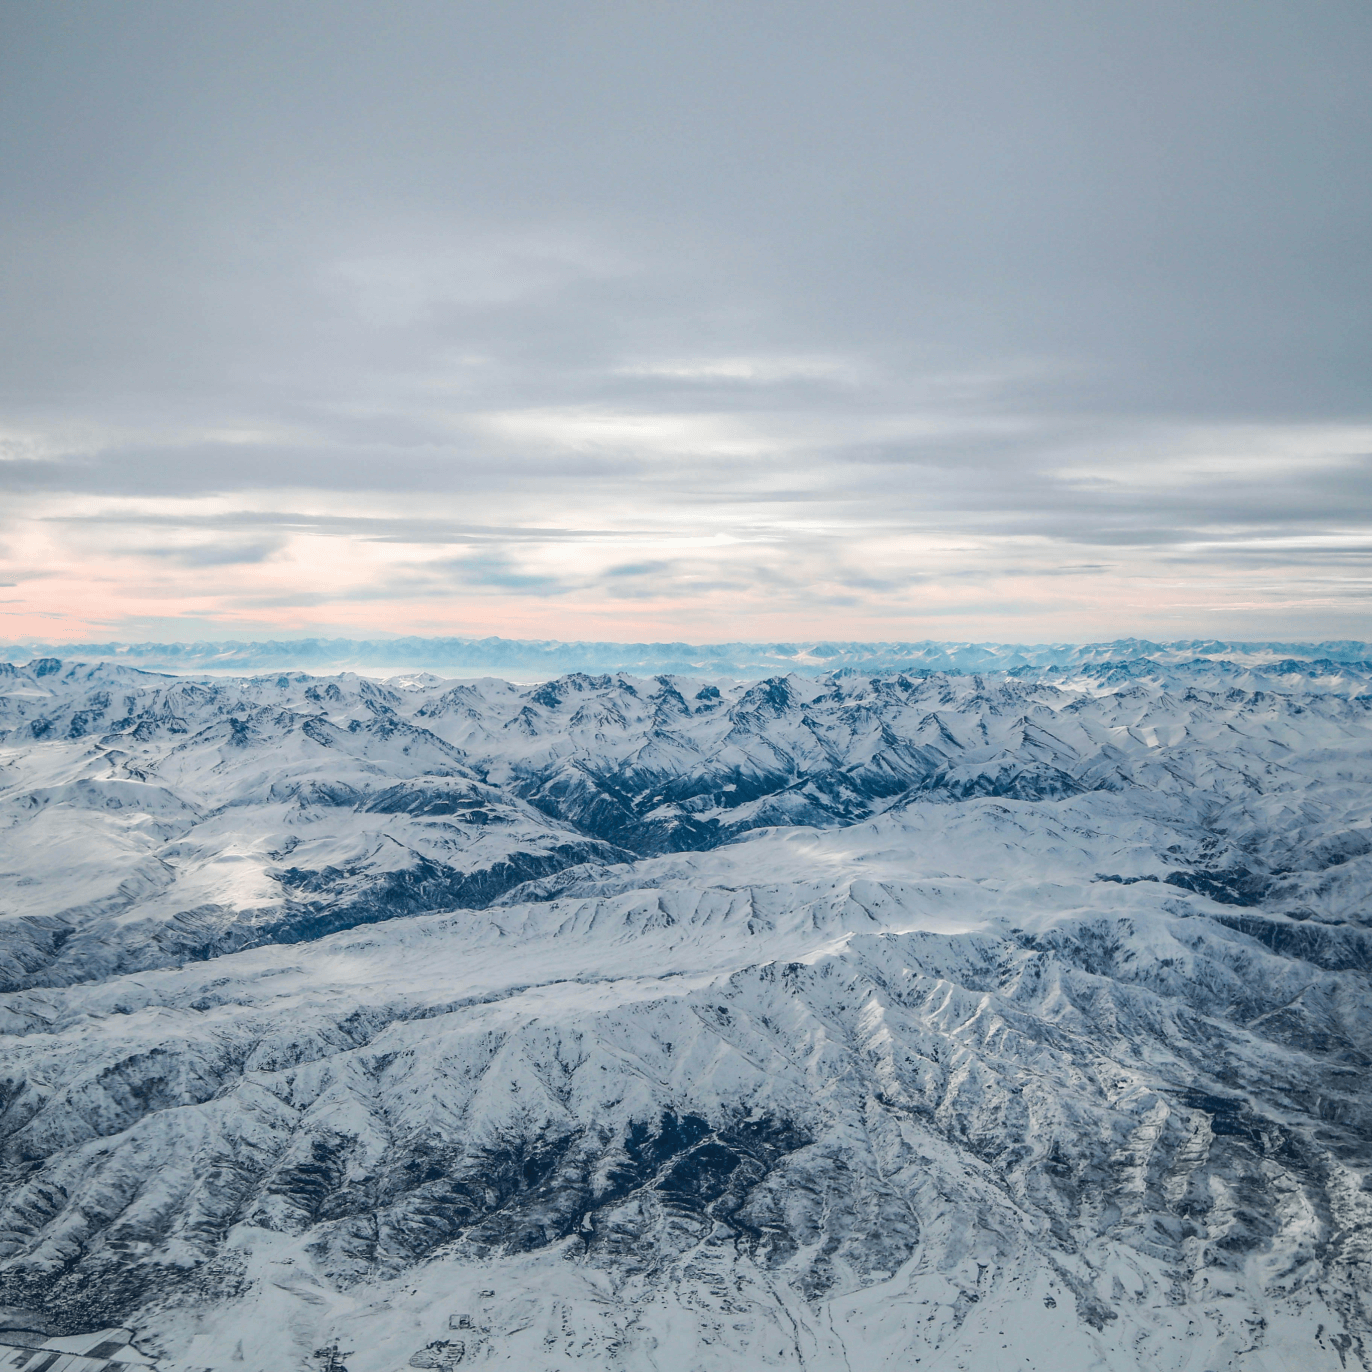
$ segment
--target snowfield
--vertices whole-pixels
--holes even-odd
[[[398,1372],[404,1368],[812,1369],[816,1372],[1355,1371],[1372,1365],[1372,902],[1372,664],[1305,658],[1244,662],[1201,657],[1023,666],[994,674],[841,672],[760,680],[572,675],[532,686],[433,677],[171,677],[103,663],[0,664],[0,1327],[62,1340],[115,1329],[163,1372]]]

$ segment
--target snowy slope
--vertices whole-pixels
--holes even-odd
[[[0,1306],[39,1312],[57,1332],[127,1325],[164,1368],[444,1367],[809,1368],[1355,1368],[1365,1364],[1372,1181],[1372,908],[1372,689],[1363,667],[1329,661],[1134,661],[989,675],[793,676],[760,681],[572,676],[535,686],[432,678],[167,678],[124,667],[37,661],[0,678],[0,1030]]]

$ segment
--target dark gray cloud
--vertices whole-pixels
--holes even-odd
[[[1372,535],[1372,11],[1359,3],[1002,3],[559,5],[515,4],[5,5],[0,11],[0,312],[0,528],[7,578],[36,587],[24,612],[74,623],[314,626],[311,606],[358,607],[347,628],[376,629],[379,601],[412,627],[490,628],[483,605],[499,601],[528,633],[612,635],[631,601],[634,632],[674,633],[679,605],[696,605],[693,633],[776,632],[845,632],[844,604],[892,634],[961,613],[996,634],[1231,631],[1364,632],[1367,604],[1356,573]],[[72,605],[73,587],[105,586],[101,601]],[[1252,580],[1265,566],[1287,569],[1281,584]],[[1206,580],[1178,591],[1181,566]]]

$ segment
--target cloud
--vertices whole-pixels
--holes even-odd
[[[634,578],[657,577],[672,570],[676,564],[664,561],[649,561],[643,562],[617,565],[606,568],[603,575],[612,578]]]
[[[720,356],[625,363],[614,369],[613,374],[618,376],[712,385],[739,383],[768,386],[796,382],[808,383],[825,382],[841,385],[855,385],[861,378],[861,367],[852,358],[756,355],[752,356]]]
[[[210,542],[180,546],[144,548],[137,550],[138,555],[174,562],[186,568],[219,567],[261,563],[284,547],[284,540],[273,539],[256,542]]]
[[[526,632],[541,637],[918,636],[922,627],[1016,639],[1177,632],[1359,635],[1369,630],[1363,566],[1372,537],[1372,323],[1360,287],[1372,279],[1371,22],[1364,7],[1336,4],[1302,16],[1251,3],[1122,7],[872,4],[856,20],[809,2],[789,7],[784,34],[741,8],[504,7],[287,10],[251,1],[224,10],[88,10],[70,24],[37,7],[13,18],[0,58],[0,222],[12,268],[0,284],[0,574],[21,591],[5,627],[60,614],[73,626],[184,623],[205,634],[289,630]]]
[[[532,593],[542,596],[565,595],[572,587],[559,577],[522,567],[509,558],[497,555],[483,554],[463,559],[448,561],[441,565],[450,572],[455,583],[468,587],[493,588],[506,592]]]

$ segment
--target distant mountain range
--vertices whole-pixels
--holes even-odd
[[[905,642],[841,642],[821,640],[763,643],[632,643],[410,636],[385,639],[310,638],[266,641],[19,643],[0,645],[0,661],[21,662],[47,657],[86,661],[115,661],[152,670],[182,672],[278,670],[426,670],[449,675],[499,675],[541,680],[573,671],[712,674],[739,677],[759,677],[791,672],[814,676],[846,668],[864,672],[917,671],[1005,671],[1023,667],[1063,667],[1146,658],[1162,663],[1223,659],[1251,665],[1287,658],[1352,663],[1372,660],[1372,643],[1350,640],[1311,643],[1198,639],[1161,642],[1132,638],[1089,644],[1023,644],[923,641]]]

